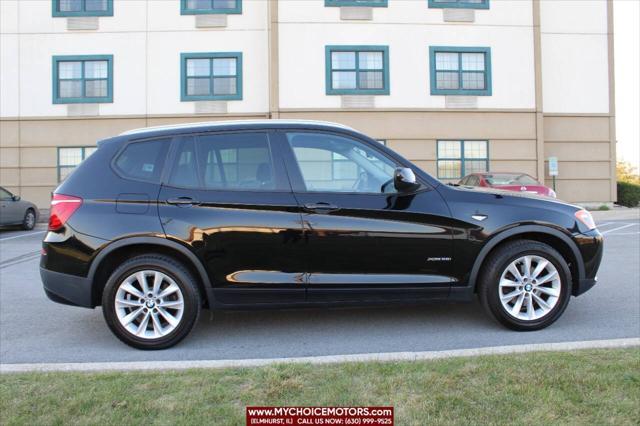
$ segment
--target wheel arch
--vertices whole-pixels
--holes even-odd
[[[529,239],[542,242],[551,246],[559,252],[567,262],[572,274],[572,293],[575,293],[578,286],[577,284],[585,275],[585,269],[582,256],[578,248],[569,235],[555,228],[542,225],[521,225],[503,231],[491,237],[489,241],[484,245],[477,257],[472,268],[469,279],[469,286],[476,291],[478,278],[485,262],[491,253],[504,243],[518,239]]]
[[[176,242],[159,237],[130,237],[113,242],[101,250],[91,264],[88,275],[92,288],[91,295],[92,305],[97,306],[101,304],[102,292],[112,270],[124,260],[137,255],[153,252],[170,256],[183,263],[195,277],[205,306],[213,306],[210,297],[211,282],[202,263],[194,253],[184,246]]]

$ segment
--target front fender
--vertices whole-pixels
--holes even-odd
[[[578,276],[573,280],[583,280],[585,276],[585,269],[582,255],[575,243],[569,235],[555,228],[542,225],[520,225],[496,233],[490,236],[480,251],[475,261],[469,276],[468,286],[475,290],[476,289],[478,276],[486,258],[493,249],[502,242],[517,235],[526,234],[542,234],[554,237],[560,239],[572,253],[575,260]]]

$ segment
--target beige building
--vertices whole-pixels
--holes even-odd
[[[444,181],[455,181],[468,172],[484,170],[526,172],[552,185],[545,165],[549,156],[559,159],[558,198],[580,203],[608,203],[615,200],[615,157],[612,5],[610,0],[69,0],[1,0],[0,9],[0,185],[46,209],[51,191],[94,149],[96,141],[133,128],[194,121],[258,118],[318,119],[344,123],[382,141]]]

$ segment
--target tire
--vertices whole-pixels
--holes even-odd
[[[35,227],[36,221],[36,217],[35,213],[33,209],[28,209],[25,213],[22,224],[22,228],[25,230],[31,230]]]
[[[201,307],[201,297],[194,277],[183,264],[168,256],[157,254],[137,256],[125,262],[114,271],[106,283],[102,296],[102,307],[105,320],[112,332],[122,341],[128,345],[142,350],[155,350],[168,348],[175,345],[187,336],[195,324],[199,316]],[[143,294],[140,276],[146,282],[147,292]],[[160,277],[157,292],[155,288],[156,277]]]
[[[506,244],[490,255],[482,269],[478,291],[481,302],[487,312],[503,325],[516,331],[530,331],[542,329],[552,324],[563,314],[569,302],[572,288],[572,279],[570,270],[564,258],[553,248],[545,243],[529,240],[517,240]],[[526,275],[526,263],[529,263],[530,275]],[[520,274],[520,281],[514,272],[514,266]],[[537,266],[545,267],[537,272]]]

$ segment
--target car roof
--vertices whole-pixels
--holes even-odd
[[[187,133],[191,131],[201,132],[219,130],[242,130],[272,128],[311,128],[336,129],[354,131],[354,129],[341,124],[323,121],[304,120],[264,119],[260,120],[232,120],[189,123],[141,128],[131,130],[121,133],[120,136],[146,136],[179,133]]]

